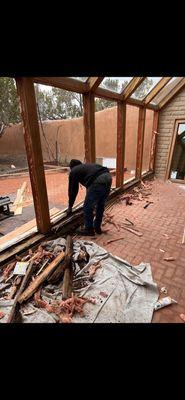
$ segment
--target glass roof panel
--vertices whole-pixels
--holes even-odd
[[[173,77],[173,78],[169,80],[169,81],[159,93],[155,96],[151,102],[151,104],[155,105],[159,103],[165,96],[167,94],[169,85],[171,86],[171,90],[175,85],[176,84],[183,78],[179,77]],[[178,81],[176,82],[173,81]]]
[[[149,93],[157,84],[162,78],[163,77],[147,77],[136,90],[131,96],[131,97],[136,99],[143,100]]]
[[[123,90],[128,84],[132,79],[134,77],[105,77],[99,86],[100,87],[114,92],[121,93]]]
[[[88,78],[89,77],[71,77],[71,78],[82,81],[82,82],[86,82]]]

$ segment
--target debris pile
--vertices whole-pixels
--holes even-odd
[[[134,223],[126,218],[124,220],[128,222],[117,223],[114,219],[114,215],[110,214],[110,212],[105,212],[104,214],[103,223],[102,221],[102,226],[105,226],[106,224],[110,224],[114,226],[118,232],[123,229],[128,231],[138,236],[142,236],[143,234],[137,230],[134,226]],[[122,237],[120,238],[119,239],[117,238],[116,240],[124,239]],[[111,243],[112,241],[113,240],[109,241],[107,241]]]
[[[88,302],[95,304],[95,300],[87,297],[78,297],[75,293],[78,289],[89,285],[92,281],[97,269],[101,267],[101,263],[97,262],[89,266],[88,270],[79,278],[75,275],[84,268],[88,264],[89,256],[85,246],[81,246],[76,258],[74,256],[72,236],[68,235],[66,239],[62,238],[44,242],[38,246],[34,252],[30,249],[27,255],[23,257],[16,256],[16,260],[7,265],[4,269],[0,278],[0,301],[1,305],[8,301],[13,301],[11,312],[9,314],[6,322],[18,322],[17,317],[19,314],[19,322],[25,316],[33,314],[39,309],[43,309],[48,313],[55,315],[55,321],[65,323],[72,322],[73,316],[77,313],[84,316],[83,306]],[[0,308],[0,318],[3,323],[3,318],[8,316]]]

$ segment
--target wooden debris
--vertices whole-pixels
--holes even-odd
[[[179,315],[181,319],[185,322],[185,313],[184,315],[183,313]]]
[[[56,268],[60,262],[64,259],[65,255],[66,254],[62,251],[46,268],[41,274],[37,276],[33,282],[31,282],[31,283],[25,291],[20,295],[19,300],[18,298],[19,303],[21,303],[31,297],[37,290],[40,286],[47,278]]]
[[[164,253],[165,251],[166,250],[160,249],[158,250]]]
[[[130,223],[130,224],[134,226],[134,223],[130,220],[126,218],[124,219]]]
[[[30,264],[27,269],[26,273],[22,281],[21,285],[15,298],[15,300],[9,316],[7,322],[10,323],[17,322],[21,322],[20,306],[19,302],[19,298],[25,289],[28,283],[32,273],[33,263],[34,262],[30,262]]]
[[[122,225],[121,227],[126,230],[140,237],[144,235],[140,232],[128,227]]]
[[[26,190],[27,182],[24,182],[21,187],[21,188],[17,190],[17,194],[16,199],[14,202],[12,207],[11,210],[14,211],[14,215],[18,215],[22,214],[22,207],[21,203],[23,202],[25,190]]]
[[[14,268],[16,264],[16,260],[15,262],[13,262],[7,265],[8,266],[4,269],[3,274],[4,280],[5,280],[9,277],[10,273]]]
[[[89,277],[91,278],[95,273],[98,268],[101,268],[101,263],[102,262],[98,261],[97,262],[90,266],[88,271],[89,273]]]
[[[182,244],[184,244],[185,242],[185,227],[184,230],[182,240]]]
[[[119,237],[121,238],[112,239],[108,240],[105,244],[107,244],[117,241],[124,239],[124,237]]]
[[[163,260],[168,261],[174,261],[176,259],[173,257],[166,257],[164,258],[163,259]]]
[[[147,201],[147,204],[142,208],[146,209],[150,204],[153,204],[153,201]]]
[[[71,236],[69,235],[68,234],[66,241],[66,249],[65,262],[64,260],[65,265],[65,269],[63,281],[62,290],[63,295],[63,299],[67,299],[67,298],[71,297],[73,281],[73,273],[72,264],[73,246],[73,241]]]
[[[101,290],[100,294],[102,297],[107,298],[108,296],[108,294],[102,291]]]

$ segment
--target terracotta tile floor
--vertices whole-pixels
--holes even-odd
[[[134,265],[144,262],[148,262],[151,264],[154,281],[158,284],[159,289],[164,286],[167,288],[167,294],[176,300],[179,304],[174,304],[155,312],[153,316],[153,322],[176,323],[184,323],[179,317],[179,313],[185,313],[185,244],[181,244],[185,223],[185,185],[181,185],[169,182],[165,183],[154,179],[152,186],[152,192],[149,200],[155,202],[144,210],[145,201],[134,200],[132,206],[126,206],[125,201],[115,205],[110,213],[114,215],[115,221],[121,223],[127,218],[134,222],[136,228],[144,234],[141,238],[125,230],[117,232],[113,225],[106,225],[107,229],[109,226],[111,231],[96,238],[96,243],[105,248],[115,255],[119,256]],[[107,240],[123,236],[125,239],[105,245]],[[173,261],[163,261],[164,255],[168,257],[172,256],[176,259]],[[163,235],[168,234],[169,240]],[[164,254],[159,249],[165,250]],[[167,295],[159,295],[163,297]]]

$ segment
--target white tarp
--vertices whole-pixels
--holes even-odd
[[[88,303],[84,304],[84,316],[74,315],[72,322],[77,323],[151,323],[154,306],[158,298],[158,291],[156,283],[153,281],[150,264],[146,263],[142,263],[136,267],[132,266],[126,261],[112,255],[92,241],[75,240],[74,243],[74,260],[78,260],[77,259],[81,246],[84,245],[90,256],[88,264],[80,270],[76,261],[76,267],[74,282],[81,278],[85,280],[87,276],[88,285],[84,288],[75,290],[76,295],[95,299],[96,304]],[[49,323],[57,321],[57,317],[43,309],[37,309],[34,305],[34,300],[29,301],[21,309],[24,323]],[[47,285],[42,291],[42,298],[48,302],[54,299],[62,299],[61,289],[56,285]],[[99,259],[101,263],[101,267],[95,273],[93,282],[88,281],[88,270],[91,265],[98,261]],[[0,309],[6,313],[10,312],[13,301],[9,301],[11,302],[0,300]],[[26,308],[36,311],[34,313],[26,316],[24,312]],[[51,295],[47,293],[47,288],[53,288]],[[8,315],[6,315],[0,322],[6,322]]]

